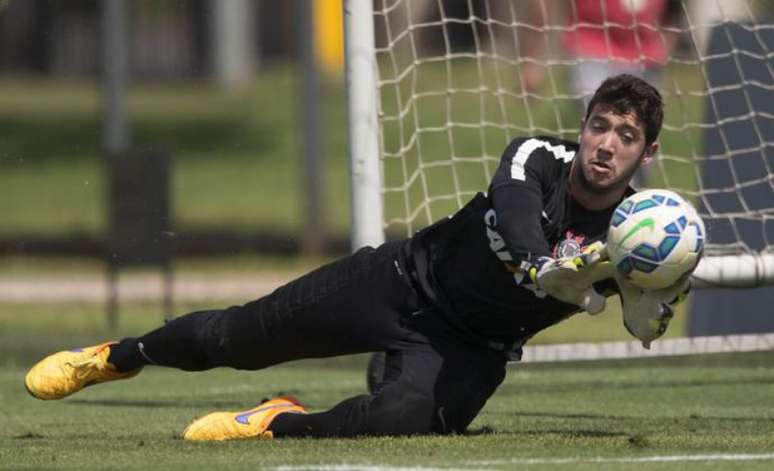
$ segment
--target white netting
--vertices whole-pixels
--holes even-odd
[[[376,0],[374,10],[380,148],[383,180],[384,228],[389,237],[403,237],[455,211],[479,191],[485,191],[505,146],[515,137],[545,134],[576,139],[588,95],[607,74],[623,71],[642,75],[657,86],[666,100],[665,121],[659,140],[662,149],[654,166],[639,175],[635,186],[671,188],[696,203],[709,231],[707,253],[718,256],[704,261],[697,272],[712,284],[751,286],[774,283],[774,0],[439,0]],[[774,348],[772,335],[664,340],[652,353],[663,355]],[[536,359],[631,357],[645,352],[630,342],[529,348],[526,357]],[[602,32],[606,55],[599,55],[587,36]],[[647,16],[653,4],[665,5],[657,20]],[[634,45],[634,56],[627,56],[626,41]]]
[[[646,0],[595,0],[598,25],[578,9],[581,1],[542,2],[538,0],[381,0],[375,10],[385,213],[385,228],[389,234],[404,236],[454,211],[478,191],[484,190],[506,144],[514,137],[543,134],[558,135],[571,139],[578,136],[584,93],[606,68],[640,73],[658,85],[666,100],[666,117],[660,140],[662,151],[655,165],[638,180],[640,186],[669,187],[698,203],[709,230],[709,252],[757,252],[774,250],[774,26],[769,16],[774,2],[714,0],[667,2],[662,22],[639,21],[641,11],[623,23],[613,7],[637,12],[651,3]],[[595,29],[604,32],[608,47],[614,56],[622,34],[636,30],[637,58],[611,61],[611,57],[580,57],[570,43],[582,40],[580,33]],[[647,67],[644,61],[660,52],[639,39],[647,34],[662,42],[668,54],[664,66]]]

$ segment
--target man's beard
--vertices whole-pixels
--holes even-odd
[[[637,163],[630,168],[622,175],[610,181],[607,185],[601,186],[596,184],[587,178],[586,170],[587,166],[581,166],[580,170],[576,178],[581,187],[586,191],[592,194],[603,195],[617,188],[628,186],[629,182],[636,172],[639,167],[643,157],[640,157]]]

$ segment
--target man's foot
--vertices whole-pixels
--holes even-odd
[[[47,400],[63,398],[93,384],[132,377],[138,373],[141,368],[128,372],[118,372],[114,366],[107,361],[110,351],[110,346],[117,342],[107,342],[96,346],[59,352],[48,356],[31,368],[25,377],[25,385],[28,392],[33,396],[39,399]]]
[[[273,433],[267,429],[276,416],[283,413],[307,414],[307,410],[294,398],[285,396],[269,400],[250,410],[239,412],[218,412],[209,414],[194,421],[183,432],[183,439],[194,441],[215,441],[262,438],[267,439],[273,438]]]

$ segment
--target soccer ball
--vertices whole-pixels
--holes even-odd
[[[660,289],[673,285],[681,276],[692,271],[698,263],[703,251],[705,239],[705,226],[693,206],[671,190],[655,189],[638,192],[625,199],[615,210],[611,220],[607,236],[608,252],[611,261],[619,272],[637,286],[644,289]]]

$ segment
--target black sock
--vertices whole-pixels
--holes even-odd
[[[189,371],[200,371],[219,366],[212,357],[221,340],[217,331],[218,321],[222,311],[199,311],[176,318],[163,326],[138,338],[127,338],[112,346],[108,361],[121,372],[130,371],[148,364],[177,368]]]
[[[110,346],[110,353],[107,360],[111,364],[116,367],[117,371],[122,372],[128,372],[146,365],[149,363],[143,355],[138,347],[138,339],[134,338],[125,338],[117,344]]]
[[[269,427],[275,438],[288,437],[315,436],[320,437],[333,435],[329,431],[317,426],[320,421],[317,414],[311,414],[281,413],[274,418]]]
[[[274,418],[268,428],[277,438],[286,437],[350,437],[362,434],[365,430],[367,418],[367,405],[371,400],[371,396],[365,395],[360,395],[345,400],[338,404],[328,411],[308,414],[288,413],[281,413]]]

